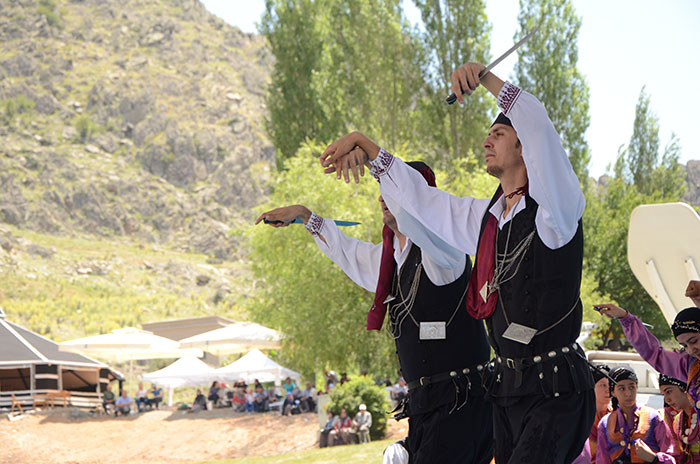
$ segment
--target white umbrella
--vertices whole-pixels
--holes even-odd
[[[180,346],[184,348],[198,348],[216,355],[239,353],[246,352],[252,348],[267,349],[273,349],[281,347],[280,342],[281,337],[280,333],[274,330],[252,322],[236,322],[224,327],[190,337],[180,341]]]
[[[299,381],[301,377],[300,374],[282,366],[269,358],[257,349],[252,349],[251,351],[236,361],[215,371],[216,376],[219,380],[233,383],[239,380],[243,380],[247,383],[252,383],[256,378],[261,382],[275,381],[276,386],[280,384],[283,378],[289,377]]]
[[[110,333],[71,340],[59,343],[59,351],[78,353],[118,362],[145,359],[168,358],[182,357],[186,355],[203,356],[202,350],[196,349],[181,349],[177,341],[155,335],[153,333],[135,328],[124,328],[115,330]]]
[[[169,388],[168,405],[172,406],[172,394],[174,388],[185,386],[197,386],[209,383],[209,381],[215,378],[215,369],[194,356],[186,356],[179,359],[162,369],[149,373],[143,375],[143,380]]]

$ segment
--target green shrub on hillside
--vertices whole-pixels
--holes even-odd
[[[364,376],[359,376],[341,385],[336,386],[330,393],[331,401],[328,405],[328,410],[332,411],[336,414],[340,414],[341,409],[345,408],[349,416],[352,418],[357,414],[359,405],[364,403],[372,416],[372,425],[370,431],[370,435],[373,440],[380,439],[385,435],[387,428],[387,411],[391,410],[386,392],[383,387],[375,385],[371,378]]]
[[[88,115],[83,114],[77,117],[74,122],[74,126],[78,133],[81,141],[84,142],[88,141],[97,131],[99,127],[92,121]]]
[[[45,16],[48,23],[51,27],[55,27],[62,30],[62,17],[60,12],[58,11],[57,6],[54,0],[39,0],[37,8],[37,13]]]
[[[35,106],[35,102],[23,95],[19,95],[13,98],[6,99],[2,101],[2,108],[5,115],[8,120],[12,120],[19,114],[32,112]]]

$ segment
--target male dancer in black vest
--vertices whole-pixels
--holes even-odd
[[[448,244],[477,257],[467,293],[467,309],[474,318],[486,319],[490,342],[496,354],[485,381],[494,406],[495,459],[497,463],[571,463],[581,451],[595,416],[593,381],[582,350],[575,342],[581,328],[582,308],[579,296],[583,251],[581,218],[585,205],[584,197],[561,142],[542,104],[533,96],[489,73],[478,79],[485,66],[469,62],[453,73],[453,90],[463,104],[462,88],[469,94],[481,83],[495,96],[502,111],[490,129],[483,143],[487,172],[499,179],[500,185],[492,199],[458,198],[436,189],[425,188],[419,177],[401,161],[379,147],[362,134],[352,133],[331,144],[320,158],[327,173],[336,172],[339,178],[369,157],[373,175],[379,179],[381,193],[390,207],[395,203],[405,212],[398,220],[398,227],[410,236],[412,222],[418,222]],[[412,221],[402,222],[407,215]]]
[[[394,216],[380,195],[384,221],[383,244],[366,243],[343,234],[331,220],[321,218],[302,205],[288,206],[263,213],[255,223],[265,220],[276,227],[287,226],[298,217],[303,221],[323,252],[341,268],[357,284],[370,291],[375,291],[375,302],[368,315],[367,328],[380,330],[388,305],[391,332],[395,340],[402,373],[409,386],[408,400],[400,414],[409,416],[409,434],[407,442],[411,463],[489,463],[493,452],[491,405],[485,400],[480,374],[488,360],[489,350],[483,323],[472,318],[462,309],[472,264],[469,257],[452,247],[435,245],[439,240],[418,224],[413,224],[414,235],[408,237],[399,230]],[[432,170],[423,163],[410,163],[426,187],[435,185]],[[395,205],[391,208],[400,215],[402,209]]]

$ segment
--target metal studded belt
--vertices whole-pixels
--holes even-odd
[[[511,358],[500,356],[495,356],[498,363],[510,369],[521,371],[532,366],[558,357],[577,350],[579,347],[578,343],[574,342],[572,344],[530,357],[520,358]]]
[[[429,376],[423,376],[416,380],[412,381],[407,384],[409,390],[422,387],[452,379],[456,379],[461,375],[465,376],[475,372],[481,373],[484,368],[484,364],[479,364],[470,368],[465,368],[460,371],[454,370]]]

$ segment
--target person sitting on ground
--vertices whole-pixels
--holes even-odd
[[[159,409],[159,406],[163,399],[163,389],[158,386],[153,382],[151,385],[151,390],[149,390],[148,407],[152,409],[155,407],[155,409]]]
[[[331,410],[328,410],[328,420],[324,426],[320,431],[319,442],[319,447],[323,448],[333,444],[331,440],[329,444],[329,435],[335,428],[335,426],[339,419]]]
[[[196,392],[196,396],[193,402],[192,409],[191,407],[191,412],[195,412],[206,409],[206,398],[202,392],[201,389],[198,388]]]
[[[133,403],[132,399],[128,395],[126,390],[122,390],[120,397],[116,400],[115,405],[116,406],[115,410],[115,414],[117,417],[120,413],[123,415],[129,415],[131,411],[131,406]]]
[[[297,414],[300,412],[299,407],[299,400],[295,399],[293,393],[287,393],[284,401],[281,408],[281,415]]]
[[[135,403],[139,412],[142,412],[146,407],[148,402],[147,397],[148,393],[143,384],[143,382],[139,382],[138,389],[135,396]]]
[[[258,388],[263,388],[262,384],[260,383],[258,379],[254,379],[254,389],[257,391]]]
[[[245,411],[245,388],[239,386],[236,390],[232,399],[232,403],[231,405],[235,412],[241,412]]]
[[[111,411],[109,410],[114,408],[114,404],[116,399],[115,394],[111,390],[111,384],[107,384],[106,389],[102,396],[103,400],[103,407],[107,414]]]
[[[230,391],[230,389],[225,382],[220,382],[220,387],[217,393],[218,393],[218,404],[220,407],[224,407],[229,405],[229,401],[228,394]]]
[[[217,406],[219,401],[219,395],[218,393],[220,389],[219,383],[218,381],[214,381],[211,386],[209,390],[209,393],[207,399],[213,403],[213,406]]]
[[[264,412],[269,410],[269,400],[261,384],[258,383],[258,387],[256,389],[254,396],[254,412]]]
[[[316,404],[315,397],[317,393],[316,389],[312,386],[310,382],[306,382],[306,387],[301,393],[301,400],[300,405],[302,412],[316,412]]]
[[[352,428],[352,420],[348,415],[346,409],[342,407],[338,421],[335,425],[333,430],[330,433],[329,438],[332,446],[351,444],[353,443],[355,435]]]
[[[283,383],[282,385],[287,393],[293,393],[294,389],[298,386],[292,381],[290,377],[287,377]]]
[[[359,410],[354,419],[353,424],[357,432],[359,443],[361,444],[370,442],[370,430],[372,423],[372,417],[367,408],[365,404],[359,404]]]
[[[254,392],[251,388],[247,388],[243,391],[245,391],[245,409],[248,414],[252,413],[254,410],[255,396]]]
[[[398,404],[405,398],[408,393],[408,389],[405,381],[402,376],[392,388],[391,395],[392,400],[394,400]]]
[[[343,372],[342,374],[341,372],[340,385],[342,385],[350,380],[349,379],[347,373]]]

